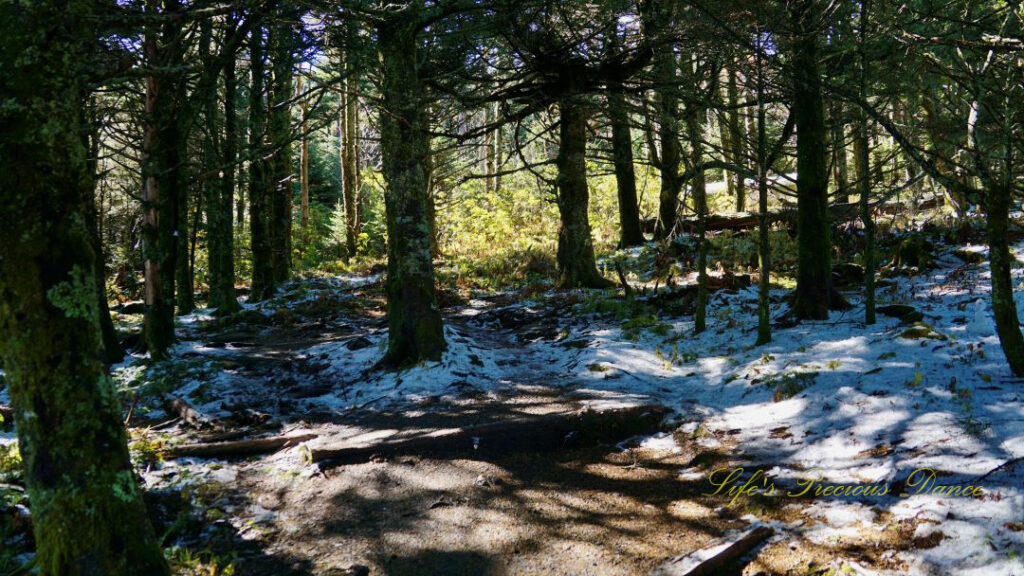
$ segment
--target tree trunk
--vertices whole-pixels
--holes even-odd
[[[731,162],[746,165],[746,137],[745,123],[741,123],[739,116],[738,81],[735,65],[730,61],[727,71],[728,76],[727,89],[727,100],[729,108],[727,119],[729,138],[728,147],[730,152]],[[741,212],[745,211],[746,196],[745,179],[742,174],[734,174],[728,177],[733,179],[733,189],[736,201],[736,211]]]
[[[387,182],[385,201],[388,238],[388,271],[386,285],[388,300],[389,344],[384,364],[398,366],[439,359],[446,347],[441,317],[435,294],[434,275],[430,246],[430,228],[428,216],[426,178],[424,163],[429,152],[429,139],[425,122],[425,95],[417,70],[419,47],[417,40],[419,25],[414,4],[378,26],[378,47],[382,69],[381,140],[384,176]]]
[[[661,148],[660,159],[660,170],[661,178],[659,215],[654,234],[655,240],[663,240],[671,234],[675,226],[679,204],[679,196],[682,182],[679,177],[679,170],[681,159],[678,124],[679,118],[677,86],[677,62],[671,44],[661,50],[654,58],[654,74],[660,86],[658,90],[659,134]]]
[[[494,175],[497,168],[495,154],[496,151],[494,137],[495,130],[488,130],[485,135],[485,192],[488,194],[493,194],[495,190],[495,182]],[[490,126],[495,120],[497,112],[494,104],[488,104],[485,109],[485,124]]]
[[[234,267],[234,241],[232,225],[232,211],[234,198],[238,140],[236,101],[236,88],[237,84],[235,58],[229,58],[224,67],[224,131],[219,162],[222,175],[217,183],[211,182],[207,189],[206,211],[207,219],[209,306],[216,309],[219,315],[230,314],[240,309],[234,287],[235,276]],[[207,118],[214,118],[218,116],[216,93],[212,92],[206,103]],[[216,130],[216,123],[212,123],[207,130]]]
[[[560,273],[559,286],[569,288],[582,287],[603,288],[611,285],[597,270],[589,220],[589,193],[586,175],[585,155],[587,128],[586,104],[580,101],[580,97],[571,92],[559,100],[560,124],[560,141],[556,164],[558,169],[557,184],[557,202],[560,218],[560,228],[557,253],[557,260]]]
[[[190,241],[192,234],[189,224],[189,187],[183,187],[178,207],[178,229],[176,234],[177,248],[177,258],[175,271],[176,279],[176,310],[178,315],[189,314],[195,309],[194,288],[192,270],[192,253],[190,249]],[[198,225],[199,214],[197,211],[196,216]]]
[[[100,224],[95,198],[96,179],[99,150],[99,135],[97,130],[93,130],[84,137],[83,144],[89,152],[87,163],[90,193],[84,210],[84,214],[95,258],[95,277],[102,346],[102,357],[107,364],[113,364],[122,361],[124,357],[124,350],[118,340],[116,331],[111,318],[108,304],[106,286],[107,271],[103,249]],[[82,125],[96,125],[91,117],[83,118]],[[102,194],[99,201],[102,207]]]
[[[294,165],[291,147],[291,100],[294,93],[295,31],[293,13],[284,9],[279,16],[280,21],[271,26],[268,41],[272,65],[272,83],[270,97],[270,122],[268,132],[272,149],[271,174],[272,185],[271,208],[268,229],[271,248],[271,265],[274,285],[278,286],[289,279],[292,265],[291,244]]]
[[[36,549],[35,568],[40,574],[68,576],[103,575],[166,575],[170,573],[150,525],[129,458],[117,391],[98,354],[101,344],[94,241],[85,211],[92,201],[84,109],[91,63],[99,52],[93,29],[100,16],[92,3],[40,2],[0,4],[0,66],[4,71],[5,105],[19,113],[0,112],[0,238],[0,361],[6,371],[30,504]]]
[[[876,323],[875,272],[875,225],[870,204],[870,193],[871,189],[868,142],[868,121],[866,112],[862,108],[859,113],[855,141],[855,155],[858,183],[859,202],[862,222],[864,228],[865,242],[863,261],[865,276],[864,286],[865,292],[865,325],[872,325]],[[860,85],[859,89],[861,101],[867,102],[868,93],[869,63],[866,50],[867,27],[869,23],[870,0],[863,0],[861,4],[860,27]],[[841,157],[842,163],[846,161],[845,150]],[[843,176],[845,183],[845,168]]]
[[[143,248],[145,263],[145,308],[143,332],[147,348],[154,359],[164,358],[174,339],[175,273],[178,254],[179,212],[178,204],[184,185],[183,169],[184,145],[178,108],[183,100],[184,82],[179,74],[155,74],[147,78],[143,151],[143,174],[145,181],[142,194],[144,211]],[[183,64],[182,45],[176,38],[181,32],[180,26],[168,21],[161,31],[155,24],[147,30],[144,39],[144,49],[149,65],[167,70],[180,70]],[[177,0],[164,3],[162,13],[175,12],[181,7]],[[158,10],[156,0],[148,0],[147,9],[155,14]]]
[[[825,124],[818,59],[818,39],[814,3],[810,0],[802,0],[793,9],[793,21],[795,32],[793,40],[793,111],[797,133],[798,254],[797,292],[793,310],[798,319],[828,319],[832,286],[831,281],[830,234],[828,214],[828,174]]]
[[[642,245],[645,240],[641,229],[635,177],[632,140],[629,117],[621,82],[610,82],[607,94],[609,119],[611,123],[612,137],[612,149],[617,188],[620,225],[620,248]]]
[[[1014,260],[1009,244],[1009,212],[1012,196],[1010,183],[1003,182],[991,184],[986,194],[987,214],[987,226],[992,284],[991,299],[997,334],[1011,369],[1015,376],[1024,377],[1024,338],[1021,331],[1013,291],[1013,283],[1011,272]]]
[[[296,88],[298,95],[301,99],[301,135],[300,162],[300,203],[301,213],[300,217],[301,237],[301,249],[304,255],[308,248],[309,238],[310,205],[309,190],[309,152],[308,115],[308,103],[303,93],[302,75],[296,78]]]
[[[360,203],[358,161],[359,150],[357,141],[358,105],[356,70],[351,57],[345,57],[345,67],[347,74],[344,84],[343,106],[342,113],[343,124],[341,154],[341,167],[346,223],[346,241],[349,258],[357,254],[360,229]]]
[[[706,330],[706,320],[708,297],[708,279],[707,268],[708,250],[706,234],[706,223],[708,214],[705,173],[698,169],[692,181],[695,209],[697,217],[697,254],[698,288],[694,333],[698,334]],[[690,142],[690,164],[695,167],[701,166],[703,160],[702,129],[701,115],[706,112],[695,103],[691,103],[687,106],[686,115],[687,130]]]
[[[755,345],[762,346],[772,341],[770,318],[770,272],[771,268],[768,208],[768,163],[764,66],[764,50],[765,34],[759,30],[755,44],[756,50],[757,98],[757,159],[759,218],[759,274],[758,335]]]
[[[250,301],[266,300],[272,296],[276,288],[272,265],[272,247],[269,228],[270,216],[270,201],[273,194],[272,167],[267,155],[266,137],[268,116],[265,99],[266,58],[264,32],[262,26],[255,26],[250,39],[250,68],[251,80],[249,120],[251,159],[249,166],[249,203],[252,262],[252,283],[249,297]]]
[[[842,104],[838,104],[833,107],[831,117],[831,136],[833,171],[836,194],[833,200],[838,203],[849,203],[849,196],[848,189],[849,183],[847,166],[846,135],[846,120],[844,116],[844,110]]]

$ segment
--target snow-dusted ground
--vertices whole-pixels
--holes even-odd
[[[1024,466],[1010,466],[978,479],[1007,462],[1024,457],[1024,382],[1011,375],[990,321],[987,265],[973,266],[946,255],[935,272],[898,278],[879,290],[879,304],[908,303],[926,315],[924,321],[945,339],[901,337],[908,325],[882,315],[874,326],[862,325],[863,307],[835,314],[828,320],[775,330],[771,344],[754,348],[757,292],[751,288],[735,294],[719,293],[712,298],[707,332],[693,337],[691,319],[661,318],[673,328],[666,337],[644,332],[637,342],[627,340],[618,324],[568,312],[558,317],[564,327],[558,343],[542,340],[514,347],[476,338],[459,325],[446,328],[450,348],[444,360],[396,374],[378,375],[351,386],[344,397],[329,395],[313,400],[339,408],[355,399],[390,393],[395,401],[450,394],[455,383],[488,390],[539,379],[601,402],[657,402],[675,409],[678,423],[711,432],[702,442],[713,446],[722,441],[754,459],[746,470],[763,469],[784,495],[809,477],[831,484],[889,486],[888,495],[790,501],[818,522],[784,527],[789,538],[796,534],[815,542],[825,542],[863,528],[879,530],[906,518],[920,521],[915,539],[939,530],[945,535],[933,548],[898,552],[914,574],[1024,575],[1024,481]],[[380,357],[385,332],[373,336],[374,345],[354,353],[337,344],[321,344],[307,353],[327,355],[334,372],[350,374],[365,369]],[[929,495],[920,485],[900,487],[915,470],[935,470],[934,484],[982,485],[980,497]],[[469,306],[463,313],[477,315],[477,307]],[[524,302],[512,306],[527,308],[537,303]]]
[[[755,348],[756,289],[712,295],[707,331],[694,337],[692,318],[660,317],[672,330],[661,336],[645,330],[635,342],[624,336],[621,324],[567,307],[549,316],[557,327],[552,336],[524,342],[502,326],[489,303],[474,301],[447,319],[446,333],[449,348],[443,360],[395,373],[368,370],[382,357],[388,333],[381,324],[359,333],[365,345],[352,350],[350,338],[322,342],[288,352],[298,361],[315,361],[325,366],[312,374],[291,376],[311,385],[330,383],[284,411],[342,411],[371,402],[392,408],[472,390],[487,393],[535,383],[561,388],[592,403],[661,403],[675,410],[674,422],[708,448],[738,452],[752,458],[744,473],[762,469],[789,506],[798,506],[811,521],[779,526],[782,538],[800,537],[812,542],[831,542],[862,529],[878,531],[907,518],[918,522],[914,538],[927,539],[933,531],[944,535],[933,548],[915,547],[895,553],[917,575],[1024,576],[1024,464],[996,468],[1024,456],[1024,381],[1011,375],[995,334],[989,305],[987,264],[968,265],[948,254],[939,258],[939,269],[913,277],[897,277],[879,291],[879,304],[912,304],[942,339],[901,337],[908,325],[882,315],[873,327],[862,324],[863,307],[832,315],[829,320],[774,330],[772,343]],[[184,395],[205,389],[197,406],[212,416],[257,387],[243,371],[212,369],[187,380],[178,392]],[[888,485],[888,495],[790,500],[787,495],[809,477],[837,485]],[[175,355],[225,360],[250,354],[245,348],[206,348],[193,329],[210,316],[204,310],[180,320],[187,339],[178,345]],[[980,497],[919,494],[916,486],[900,486],[915,470],[934,469],[938,484],[982,485]],[[337,278],[283,305],[309,301],[325,291],[350,288],[376,279]],[[523,314],[550,312],[554,303],[575,295],[562,293],[551,298],[510,304],[507,310]],[[677,450],[669,435],[645,440],[645,449]],[[1022,270],[1014,271],[1019,316],[1024,317]],[[132,361],[118,368],[122,381],[131,381]],[[680,470],[680,480],[693,480],[694,470]],[[1015,252],[1024,257],[1024,243]]]

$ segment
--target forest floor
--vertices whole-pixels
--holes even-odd
[[[202,311],[182,318],[173,360],[152,365],[133,357],[114,371],[132,403],[132,448],[150,495],[151,508],[180,565],[235,565],[235,574],[501,574],[631,575],[647,573],[671,557],[698,552],[676,566],[694,565],[711,547],[733,540],[756,525],[772,526],[774,534],[752,557],[742,574],[1024,575],[1024,382],[1011,376],[990,321],[983,247],[937,244],[932,266],[893,273],[879,287],[880,304],[906,304],[919,314],[864,325],[856,290],[847,294],[855,307],[823,321],[775,328],[773,343],[755,348],[757,294],[753,287],[716,291],[711,299],[707,332],[693,336],[692,292],[685,287],[653,289],[651,246],[618,254],[638,295],[626,299],[620,292],[536,290],[463,297],[442,292],[448,349],[443,359],[399,372],[375,370],[388,336],[379,276],[318,276],[293,282],[271,300],[224,319]],[[629,406],[667,407],[658,433],[539,450],[527,443],[444,455],[425,447],[348,462],[311,461],[319,449],[364,446],[477,425],[584,410],[606,411]],[[215,440],[314,433],[317,437],[263,456],[219,459],[169,456],[173,446]],[[800,493],[810,478],[831,485],[888,487],[886,495],[838,497]],[[186,424],[166,404],[167,397],[181,398],[203,417]],[[983,486],[979,494],[965,497],[931,493],[934,484]],[[784,311],[785,290],[772,290],[776,315]],[[715,486],[742,467],[719,494]]]

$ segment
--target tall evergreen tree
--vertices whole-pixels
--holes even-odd
[[[89,1],[0,2],[0,96],[5,104],[0,107],[0,259],[0,354],[8,382],[32,512],[37,568],[44,576],[127,575],[161,575],[170,574],[146,514],[128,452],[117,391],[103,365],[93,236],[87,223],[92,197],[85,105],[90,87],[86,84],[100,51],[94,30],[101,4]]]

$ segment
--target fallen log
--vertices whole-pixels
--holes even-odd
[[[549,451],[605,442],[612,444],[632,435],[653,433],[659,429],[662,419],[670,411],[662,406],[634,406],[625,408],[523,417],[471,426],[430,431],[368,445],[312,448],[310,460],[328,465],[339,465],[366,461],[373,457],[388,457],[406,454],[451,456],[456,455],[472,455],[478,457],[491,457],[512,452]]]
[[[774,533],[772,528],[761,526],[749,532],[738,540],[719,551],[714,553],[708,558],[692,566],[694,556],[709,552],[717,548],[704,549],[699,551],[671,558],[657,567],[651,572],[649,576],[712,576],[719,574],[726,573],[726,569],[755,548]]]
[[[195,409],[180,397],[170,396],[165,399],[164,404],[165,409],[168,413],[172,413],[178,415],[186,426],[197,429],[206,429],[218,427],[216,422],[211,418]]]
[[[743,212],[730,215],[708,215],[706,221],[706,230],[710,232],[727,230],[734,231],[750,230],[756,228],[759,224],[759,214],[752,212]],[[857,220],[861,217],[859,203],[838,203],[829,206],[829,221],[835,224]],[[784,222],[794,225],[799,211],[794,207],[785,207],[779,210],[769,211],[768,216],[769,224]],[[905,202],[887,202],[873,204],[872,209],[875,214],[894,215],[911,211]],[[694,216],[678,219],[678,231],[693,234],[697,232],[697,220]],[[936,205],[936,199],[930,199],[916,205],[916,211],[920,212],[932,208]]]
[[[297,435],[208,443],[185,444],[169,447],[165,452],[165,456],[173,458],[182,457],[220,458],[241,457],[273,452],[285,447],[292,446],[316,438],[318,434],[297,434]]]

